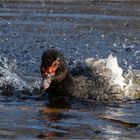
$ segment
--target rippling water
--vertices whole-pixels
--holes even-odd
[[[49,48],[56,48],[62,50],[65,54],[68,60],[83,60],[90,57],[100,58],[104,58],[111,54],[117,57],[120,65],[125,70],[132,69],[140,69],[140,6],[140,2],[98,2],[90,1],[84,2],[76,1],[47,1],[43,0],[37,1],[0,1],[0,75],[1,83],[0,85],[4,83],[5,92],[0,94],[0,139],[28,139],[51,138],[58,138],[62,139],[71,138],[75,138],[116,139],[140,139],[140,113],[139,109],[140,105],[140,101],[133,101],[125,103],[119,105],[113,104],[106,105],[89,101],[78,101],[67,99],[51,99],[43,98],[38,96],[38,89],[40,78],[40,59],[43,52]],[[33,93],[37,96],[32,97]]]

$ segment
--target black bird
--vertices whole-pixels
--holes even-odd
[[[89,99],[99,101],[110,101],[108,102],[117,101],[121,101],[124,99],[124,95],[122,90],[121,90],[120,86],[110,84],[110,76],[107,76],[109,72],[103,71],[100,68],[100,66],[95,67],[93,66],[87,65],[80,63],[73,68],[74,69],[69,69],[69,68],[65,60],[64,56],[62,52],[58,50],[48,50],[43,53],[42,57],[41,70],[42,79],[41,90],[46,92],[47,93],[52,95],[70,97],[84,99]]]

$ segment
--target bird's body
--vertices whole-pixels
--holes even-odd
[[[48,82],[47,88],[42,87],[47,93],[60,96],[65,96],[83,99],[90,99],[100,101],[119,101],[124,99],[124,95],[122,90],[120,86],[119,85],[111,84],[110,82],[110,78],[111,72],[106,68],[102,62],[97,65],[96,64],[96,60],[91,60],[93,61],[95,65],[94,66],[88,65],[85,62],[80,64],[76,65],[70,70],[65,62],[63,54],[59,51],[55,50],[50,50],[43,53],[42,59],[41,70],[42,76],[44,80],[42,81],[48,81],[48,79],[52,79]],[[59,65],[55,73],[56,74],[51,77],[51,73],[46,74],[44,73],[43,75],[43,69],[45,70],[51,67],[52,67],[52,63],[58,59],[59,63]]]

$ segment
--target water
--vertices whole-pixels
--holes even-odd
[[[67,99],[50,99],[39,97],[38,90],[41,77],[40,74],[40,59],[43,52],[49,48],[56,48],[61,50],[65,53],[67,60],[83,60],[90,57],[99,58],[107,58],[110,53],[117,57],[119,65],[123,68],[123,71],[128,71],[128,69],[140,69],[140,48],[139,44],[140,38],[140,2],[96,2],[92,1],[82,2],[75,1],[67,2],[60,1],[55,2],[49,1],[9,1],[0,1],[0,72],[0,85],[2,85],[0,99],[0,139],[35,139],[46,138],[65,139],[70,138],[77,139],[87,138],[104,139],[139,139],[140,135],[140,112],[139,110],[140,104],[139,100],[126,102],[119,105],[111,104],[106,105],[101,103],[96,103],[92,101],[79,101]],[[126,121],[138,125],[127,125]],[[109,116],[114,119],[104,119]]]

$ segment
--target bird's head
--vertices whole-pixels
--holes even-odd
[[[47,50],[49,51],[45,51],[42,56],[41,71],[42,78],[41,87],[41,91],[44,91],[49,88],[52,82],[61,82],[65,77],[67,73],[67,67],[65,62],[64,59],[63,53],[57,50]]]

